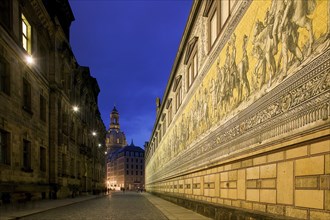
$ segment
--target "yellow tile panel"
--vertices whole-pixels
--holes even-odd
[[[255,167],[247,168],[247,179],[259,179],[259,166]]]
[[[257,189],[247,189],[246,192],[246,197],[248,201],[254,201],[259,202],[259,190]]]
[[[276,186],[277,184],[277,202],[281,204],[293,204],[293,161],[290,161],[286,162],[278,163],[278,168],[277,181]]]
[[[237,187],[237,195],[238,199],[242,199],[245,200],[245,186],[246,188],[245,184],[246,180],[245,182],[245,169],[241,169],[243,170],[238,170],[238,174]]]
[[[296,160],[295,165],[295,174],[296,176],[311,175],[324,174],[324,156],[315,156],[317,157],[313,157],[301,159]]]
[[[323,203],[324,201],[324,195],[323,190],[295,190],[295,206],[305,207],[310,208],[323,209],[324,207]]]
[[[254,158],[253,160],[253,164],[254,166],[257,165],[266,163],[267,160],[265,159],[267,159],[266,156],[262,156],[260,157]]]
[[[262,189],[264,190],[260,190],[260,202],[269,203],[274,203],[275,205],[276,201],[276,190],[270,190],[266,189],[268,190]]]
[[[284,152],[277,152],[279,153],[275,153],[267,155],[267,162],[273,162],[277,161],[284,160]]]
[[[310,149],[311,154],[324,153],[329,153],[330,151],[330,140],[326,140],[324,141],[323,141],[311,144]]]
[[[292,149],[286,151],[286,159],[289,159],[299,157],[306,156],[307,154],[307,146],[304,146],[300,147]]]
[[[276,176],[276,164],[272,164],[268,165],[260,166],[260,178],[275,178]]]

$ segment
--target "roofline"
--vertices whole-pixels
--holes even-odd
[[[188,42],[191,31],[192,31],[193,25],[197,17],[199,11],[201,7],[200,6],[203,1],[204,0],[194,0],[194,1],[189,14],[188,20],[185,26],[184,32],[181,38],[178,51],[173,65],[172,68],[169,79],[167,83],[166,89],[162,98],[161,103],[162,101],[161,106],[157,114],[155,123],[154,124],[153,128],[152,133],[149,139],[149,143],[153,142],[151,141],[152,137],[153,137],[156,130],[156,126],[158,123],[160,119],[162,114],[160,113],[163,111],[165,104],[170,92],[171,86],[172,85],[176,75],[176,72],[179,66],[180,61],[182,58],[184,54],[184,50]]]

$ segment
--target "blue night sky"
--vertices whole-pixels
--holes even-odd
[[[125,132],[129,144],[133,138],[134,144],[143,147],[144,141],[149,141],[156,116],[156,97],[162,98],[191,8],[193,0],[73,0],[69,0],[75,19],[71,26],[70,42],[77,61],[82,66],[89,66],[92,76],[97,79],[101,91],[98,99],[99,107],[103,121],[107,129],[109,128],[110,114],[115,104],[120,114],[120,120],[121,130]]]

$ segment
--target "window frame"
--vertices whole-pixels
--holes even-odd
[[[4,130],[0,129],[0,164],[3,165],[10,165],[11,163],[11,154],[10,133]]]
[[[231,15],[232,7],[231,8],[232,0],[224,0],[226,1],[214,0],[210,9],[204,16],[208,17],[208,42],[209,52],[211,51],[220,35],[225,26],[226,26]],[[215,13],[217,13],[216,18],[217,19],[216,22],[217,22],[216,27],[217,28],[216,32],[216,36],[213,42],[211,42],[211,28],[212,26],[211,21]],[[225,21],[223,23],[221,19],[223,10],[221,6],[225,1],[228,2],[228,16],[227,16]],[[232,4],[236,4],[236,2]]]
[[[39,170],[42,172],[46,172],[47,167],[46,163],[47,159],[46,156],[47,158],[47,154],[46,150],[47,151],[45,147],[41,146],[40,145],[39,160]]]
[[[197,46],[195,46],[191,55],[187,63],[187,75],[186,73],[187,79],[187,92],[189,91],[196,79],[198,75],[198,59]],[[191,68],[191,72],[190,70]]]
[[[32,90],[31,83],[25,78],[23,78],[23,98],[23,109],[28,112],[31,113],[32,113]]]
[[[33,171],[32,168],[31,147],[31,142],[29,140],[25,139],[23,139],[23,143],[22,156],[22,169],[27,172],[32,171]]]
[[[0,4],[5,7],[0,7],[1,14],[0,17],[0,25],[2,25],[8,31],[12,31],[12,26],[13,22],[12,17],[13,17],[12,6],[12,0],[1,0],[2,3],[1,2]],[[5,17],[6,15],[6,19]]]
[[[0,65],[3,65],[3,70],[2,72],[0,68],[0,92],[9,96],[10,96],[10,88],[11,82],[10,84],[11,78],[10,69],[10,65],[9,63],[4,57],[0,56]]]
[[[46,122],[47,109],[46,106],[46,98],[41,94],[40,93],[39,104],[39,116],[41,121]]]
[[[32,27],[30,23],[24,14],[25,13],[21,13],[21,34],[20,32],[21,39],[21,43],[24,50],[30,55],[32,54]],[[24,32],[24,25],[26,26],[26,30]],[[27,33],[24,33],[25,32]]]
[[[176,103],[176,112],[178,111],[182,103],[183,96],[182,91],[182,83],[181,81],[178,85],[176,90],[175,93],[176,101],[175,99]]]

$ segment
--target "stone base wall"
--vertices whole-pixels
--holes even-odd
[[[266,149],[258,151],[241,159],[236,160],[213,167],[169,179],[156,183],[148,185],[147,190],[161,197],[215,219],[279,219],[284,218],[311,219],[330,219],[330,136],[327,128],[324,132],[313,133],[310,137],[318,138],[307,140],[308,136],[303,137],[304,141],[293,144],[289,142],[282,143],[282,148],[268,151]]]

